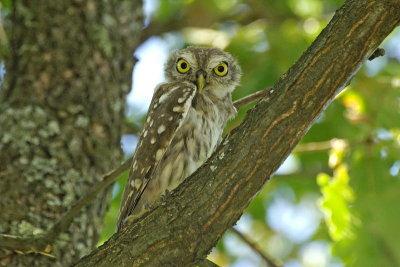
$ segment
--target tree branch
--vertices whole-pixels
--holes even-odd
[[[400,1],[388,0],[349,0],[337,12],[329,24],[310,47],[279,81],[273,88],[273,93],[266,96],[249,112],[241,125],[233,131],[209,160],[173,192],[171,197],[112,237],[106,243],[78,262],[75,266],[190,266],[200,258],[204,258],[226,230],[232,226],[239,218],[252,199],[268,180],[311,126],[313,122],[333,99],[336,94],[347,84],[364,62],[400,21]]]
[[[275,261],[271,259],[263,253],[257,245],[251,241],[242,233],[238,230],[232,226],[231,231],[235,234],[245,243],[262,258],[268,265],[268,266],[277,267],[281,266],[282,265],[275,262]]]
[[[273,93],[273,91],[270,87],[263,90],[261,90],[249,95],[233,102],[234,106],[237,108],[241,107],[252,102],[260,99],[265,96],[268,92]]]

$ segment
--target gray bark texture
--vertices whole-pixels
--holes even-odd
[[[334,98],[337,93],[346,86],[361,66],[378,47],[385,38],[400,22],[400,0],[348,0],[337,12],[329,24],[309,48],[258,104],[249,112],[241,125],[232,131],[210,160],[173,192],[167,200],[111,238],[107,243],[98,248],[75,265],[80,267],[105,266],[200,266],[199,260],[205,257],[227,229],[237,221],[251,200],[264,185],[308,130],[314,121]]]
[[[7,32],[9,43],[5,80],[0,91],[0,233],[29,237],[43,233],[78,199],[106,172],[118,166],[121,160],[120,139],[124,116],[125,98],[131,87],[131,74],[134,61],[132,54],[138,44],[143,21],[141,1],[122,0],[54,0],[50,1],[14,0],[8,17]],[[83,210],[73,223],[67,232],[61,234],[52,247],[55,259],[36,253],[23,255],[0,248],[0,266],[69,266],[96,247],[109,195],[104,191],[93,204]]]

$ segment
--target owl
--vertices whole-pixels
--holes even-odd
[[[233,56],[217,48],[191,47],[173,53],[166,62],[165,73],[168,82],[159,84],[155,90],[133,159],[128,181],[125,188],[120,209],[117,227],[118,232],[125,223],[140,216],[166,192],[173,190],[205,162],[212,154],[220,142],[223,130],[228,120],[236,115],[236,110],[232,102],[231,94],[240,81],[241,69]]]

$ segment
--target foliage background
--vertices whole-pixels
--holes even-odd
[[[386,55],[365,64],[350,84],[325,111],[277,173],[253,201],[236,226],[269,257],[290,267],[305,266],[400,266],[400,233],[397,226],[400,222],[400,213],[397,206],[400,201],[400,33],[398,29],[383,44]],[[122,137],[121,144],[126,156],[132,153],[137,140],[137,132],[140,128],[155,85],[163,79],[162,72],[163,63],[170,52],[191,45],[217,46],[230,52],[238,58],[244,73],[241,86],[234,93],[235,100],[269,86],[279,79],[324,28],[343,1],[295,0],[272,1],[268,0],[146,0],[145,4],[146,26],[143,32],[143,44],[135,53],[138,60],[133,76],[134,88],[128,99],[126,135]],[[210,259],[222,266],[267,266],[265,262],[233,232],[228,231],[210,255]],[[126,173],[113,188],[113,196],[103,233],[102,243],[113,234],[122,191],[126,177]],[[237,117],[227,127],[227,132],[238,125],[252,105],[241,108]]]

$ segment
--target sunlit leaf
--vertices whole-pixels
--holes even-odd
[[[333,178],[326,174],[319,174],[317,178],[318,183],[321,187],[321,191],[323,196],[320,201],[320,205],[324,214],[330,235],[334,241],[340,240],[347,236],[351,236],[352,232],[351,228],[352,224],[353,216],[349,207],[349,206],[354,200],[354,194],[349,184],[349,178],[347,169],[343,164],[336,169]]]

